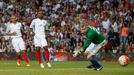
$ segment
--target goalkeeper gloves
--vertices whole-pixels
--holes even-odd
[[[84,51],[82,47],[80,50],[74,51],[73,57],[76,57]]]
[[[77,57],[79,55],[80,51],[78,50],[76,51],[74,51],[73,57]]]

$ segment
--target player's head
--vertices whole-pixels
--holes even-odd
[[[44,14],[43,10],[38,10],[37,15],[38,18],[42,19],[43,18],[43,14]]]
[[[88,28],[88,24],[86,22],[82,22],[80,25],[80,29],[81,33],[85,33],[84,34],[87,32]]]
[[[14,23],[18,20],[17,19],[15,15],[12,15],[10,19],[12,20],[10,21]]]

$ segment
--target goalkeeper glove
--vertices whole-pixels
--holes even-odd
[[[76,57],[81,53],[80,50],[76,50],[78,51],[74,51],[73,57]]]

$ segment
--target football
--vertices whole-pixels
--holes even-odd
[[[121,55],[118,59],[118,64],[121,66],[127,66],[129,64],[130,60],[130,58],[129,57],[125,55]]]

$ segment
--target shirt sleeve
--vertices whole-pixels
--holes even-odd
[[[6,32],[7,33],[11,31],[11,29],[10,25],[7,25]]]
[[[82,45],[83,50],[87,50],[86,49],[91,43],[90,39],[87,39],[83,46]]]
[[[30,28],[32,28],[33,32],[35,31],[35,21],[34,19],[31,23]]]
[[[20,25],[20,29],[23,30],[24,30],[24,26],[21,22],[19,25]]]
[[[45,19],[44,22],[44,28],[47,24],[47,21]]]
[[[33,30],[35,26],[35,22],[34,19],[31,23],[30,28],[33,28]]]

